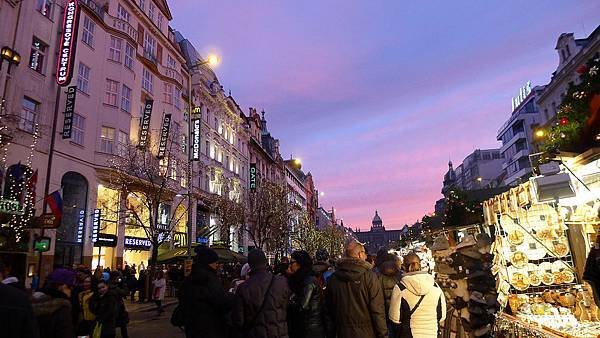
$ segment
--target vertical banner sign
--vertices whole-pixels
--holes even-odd
[[[101,209],[94,209],[92,223],[92,242],[95,243],[98,239],[98,235],[100,226],[101,214]]]
[[[62,139],[70,139],[72,135],[73,118],[75,103],[76,96],[76,92],[77,86],[69,86],[67,90],[67,96],[65,110],[64,115],[64,119],[62,135]]]
[[[191,148],[191,155],[190,159],[193,161],[199,161],[200,157],[200,146],[201,146],[200,142],[201,138],[200,134],[201,118],[201,107],[194,107],[193,112],[191,116],[191,121],[192,135],[191,139],[192,143]]]
[[[153,100],[146,100],[143,114],[140,125],[139,146],[141,148],[146,147],[148,139],[148,135],[150,130],[151,115],[153,106]]]
[[[251,191],[255,191],[257,186],[257,174],[256,163],[250,163],[250,178],[249,183],[250,181],[250,187]]]
[[[79,210],[78,220],[77,229],[77,243],[82,243],[83,241],[84,232],[85,226],[85,210]]]
[[[171,118],[172,114],[165,114],[162,122],[160,139],[158,153],[157,158],[161,159],[165,157],[166,150],[168,141],[168,137],[170,128]]]
[[[79,7],[78,0],[67,0],[66,6],[65,6],[61,37],[59,41],[59,52],[57,64],[56,81],[59,86],[67,86],[70,82],[72,77],[77,41],[77,34],[79,19]]]

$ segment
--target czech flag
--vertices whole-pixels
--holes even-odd
[[[44,201],[50,208],[57,220],[60,220],[62,216],[63,208],[63,202],[59,190],[57,190],[44,198]]]

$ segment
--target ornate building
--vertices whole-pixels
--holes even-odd
[[[354,234],[359,241],[364,244],[368,254],[376,254],[379,249],[388,249],[394,246],[400,240],[401,230],[386,230],[381,218],[376,210],[375,214],[372,221],[372,225],[369,231],[354,230]]]

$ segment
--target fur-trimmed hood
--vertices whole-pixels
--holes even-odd
[[[32,306],[35,316],[47,316],[51,315],[65,306],[70,312],[71,306],[70,302],[65,294],[59,291],[51,289],[43,289],[39,291],[32,294]]]

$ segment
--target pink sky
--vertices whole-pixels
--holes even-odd
[[[434,202],[440,198],[441,183],[449,158],[458,165],[473,149],[499,147],[496,137],[497,130],[510,114],[510,99],[527,80],[536,85],[547,83],[558,62],[555,46],[558,36],[564,32],[574,32],[577,38],[586,37],[600,22],[600,2],[591,0],[572,2],[554,1],[533,2],[513,1],[436,1],[423,4],[388,1],[307,0],[299,1],[260,0],[250,1],[218,1],[172,0],[170,4],[174,19],[172,26],[182,32],[202,53],[219,52],[223,63],[215,70],[226,90],[230,89],[240,106],[264,109],[273,135],[281,140],[283,158],[302,157],[304,171],[311,171],[319,190],[326,193],[320,202],[327,210],[334,206],[346,225],[367,229],[377,208],[387,228],[399,228],[433,211]]]

